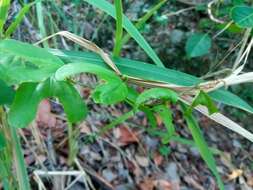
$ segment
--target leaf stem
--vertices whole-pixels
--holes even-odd
[[[115,0],[116,19],[116,30],[115,41],[115,45],[113,51],[113,56],[115,57],[119,57],[121,49],[121,43],[123,32],[123,11],[122,0]]]

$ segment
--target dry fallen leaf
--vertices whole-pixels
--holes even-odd
[[[162,155],[158,152],[156,152],[154,156],[154,164],[155,162],[156,166],[160,166],[162,163],[164,159]]]
[[[137,143],[138,141],[137,134],[136,134],[126,127],[122,126],[115,129],[115,135],[117,139],[118,137],[118,140],[119,144],[123,146],[133,143]]]
[[[44,100],[39,104],[38,108],[36,120],[38,122],[46,125],[50,127],[52,127],[56,126],[56,120],[55,116],[51,113],[51,106],[48,100]]]

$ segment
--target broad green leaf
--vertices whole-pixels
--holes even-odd
[[[92,94],[92,96],[95,102],[105,104],[113,104],[119,102],[123,100],[127,97],[128,92],[128,88],[127,87],[115,73],[100,66],[87,63],[74,63],[65,65],[64,66],[57,70],[55,76],[57,80],[62,80],[69,76],[78,74],[83,73],[85,72],[90,73],[97,75],[100,79],[104,80],[106,82],[103,82],[95,88]]]
[[[196,33],[194,34],[188,38],[185,48],[187,55],[188,56],[192,58],[193,57],[198,57],[204,55],[208,53],[211,47],[211,38],[206,34]]]
[[[32,45],[13,40],[4,40],[0,42],[0,54],[1,58],[0,63],[0,79],[11,85],[12,84],[19,84],[23,82],[39,82],[44,80],[52,76],[59,67],[64,64],[59,58],[53,55],[46,50],[41,48],[36,47]]]
[[[124,14],[123,17],[123,26],[124,28],[132,37],[148,55],[155,63],[156,65],[160,67],[164,67],[163,63],[161,61],[154,51],[147,42],[144,38],[136,28],[131,22]],[[116,19],[116,13],[113,5],[105,0],[83,0],[90,4],[100,9],[105,12],[111,16]]]
[[[25,15],[30,9],[33,4],[34,6],[34,2],[32,3],[31,3],[24,5],[24,6],[20,11],[13,22],[11,24],[8,28],[5,33],[5,37],[7,37],[7,38],[11,36],[11,34],[15,31],[22,21]]]
[[[26,127],[35,118],[38,106],[41,101],[46,98],[51,97],[55,97],[59,98],[59,99],[62,104],[67,116],[68,120],[72,123],[77,122],[83,119],[87,113],[87,109],[79,94],[73,86],[69,83],[65,81],[56,81],[52,78],[40,83],[25,83],[21,84],[17,91],[13,104],[11,106],[8,116],[9,123],[13,126],[20,128]]]
[[[2,131],[0,131],[0,151],[1,151],[5,148],[6,144],[6,140],[4,134],[3,135]]]
[[[221,189],[219,190],[224,190],[224,186],[221,178],[218,172],[215,160],[203,136],[198,124],[196,120],[193,116],[186,113],[187,112],[188,106],[187,106],[183,104],[181,106],[184,113],[184,116],[186,120],[188,126],[190,130],[196,145],[202,157],[206,163],[209,168],[212,172],[216,179],[218,186]]]
[[[175,129],[173,123],[172,113],[170,109],[171,108],[169,108],[165,105],[159,105],[154,107],[154,111],[159,114],[159,115],[162,119],[163,123],[164,123],[167,130],[167,134],[165,136],[162,140],[163,144],[167,144],[170,140],[171,138],[175,133]]]
[[[253,26],[253,8],[248,6],[235,6],[231,11],[231,16],[233,20],[239,27],[244,28],[252,28]]]
[[[208,109],[208,111],[210,115],[214,113],[218,112],[218,110],[216,106],[211,98],[208,94],[201,90],[200,91],[196,96],[193,101],[191,106],[190,106],[188,111],[187,111],[190,115],[192,112],[193,108],[199,105],[203,105],[207,107]]]
[[[6,85],[6,83],[1,80],[0,81],[0,105],[9,104],[11,104],[14,98],[15,92],[16,91],[12,90],[14,89]]]
[[[143,62],[127,59],[122,58],[118,58],[113,60],[123,75],[127,75],[148,80],[157,81],[179,85],[184,86],[195,86],[204,81],[192,75],[187,74],[179,71],[165,68],[160,68],[154,65],[148,64]],[[96,65],[100,66],[104,68],[109,68],[104,62],[97,54],[88,52],[61,51],[59,50],[50,50],[53,54],[58,56],[67,63],[76,62],[83,62],[84,66],[87,63]],[[253,109],[251,105],[250,105],[239,97],[232,93],[224,89],[219,89],[209,93],[209,94],[213,100],[224,104],[244,110],[248,112],[253,113]]]
[[[139,95],[137,99],[136,100],[135,107],[137,108],[141,105],[142,105],[151,100],[168,100],[174,103],[177,102],[178,98],[178,94],[173,91],[168,89],[158,88],[154,88],[147,90]]]
[[[8,11],[10,7],[10,0],[1,0],[0,3],[0,38],[3,33],[3,27],[7,19],[8,15]]]

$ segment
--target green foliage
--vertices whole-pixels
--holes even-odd
[[[175,133],[175,129],[173,123],[172,113],[170,109],[171,108],[169,108],[165,105],[159,105],[154,107],[154,111],[161,117],[163,122],[165,125],[167,132],[162,139],[162,143],[165,144],[167,144],[171,139],[171,138]]]
[[[126,75],[144,79],[146,80],[159,81],[171,84],[174,84],[182,86],[196,86],[200,83],[205,81],[192,75],[187,74],[176,70],[165,68],[160,68],[154,65],[148,64],[143,62],[137,61],[122,58],[118,58],[114,60],[114,61],[124,76]],[[68,63],[75,62],[82,62],[83,65],[90,64],[101,66],[105,68],[109,68],[107,66],[100,57],[93,53],[85,52],[61,51],[56,51],[50,50],[53,54],[58,56],[66,62]],[[253,107],[236,95],[224,89],[219,89],[212,92],[208,93],[211,98],[215,101],[246,111],[253,114]]]
[[[63,80],[63,79],[72,75],[79,74],[85,72],[95,74],[101,79],[105,81],[95,88],[92,94],[93,99],[96,103],[109,104],[113,104],[121,101],[125,99],[128,93],[128,89],[125,83],[123,83],[119,77],[116,74],[109,70],[103,68],[99,66],[81,62],[82,63],[76,63],[68,64],[58,69],[55,75],[57,80]]]
[[[207,34],[196,33],[189,37],[186,43],[185,49],[188,57],[192,58],[194,57],[198,57],[204,55],[208,53],[211,47],[211,39]]]
[[[253,26],[253,8],[248,6],[235,6],[231,11],[231,16],[233,20],[239,27],[244,28],[252,28]]]

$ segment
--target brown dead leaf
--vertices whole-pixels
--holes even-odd
[[[158,166],[160,166],[162,163],[164,159],[162,155],[158,152],[156,152],[154,156],[154,163]]]
[[[138,141],[138,136],[137,138],[138,134],[136,133],[131,131],[131,130],[124,126],[122,126],[115,129],[116,138],[118,138],[118,141],[121,146],[123,146],[133,143],[137,143]]]
[[[50,127],[52,127],[56,126],[56,120],[55,116],[51,113],[51,106],[48,100],[44,100],[39,104],[38,108],[36,120],[38,122],[46,125]]]

